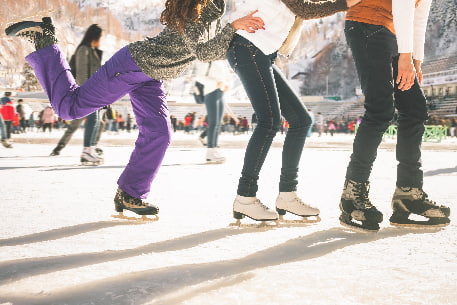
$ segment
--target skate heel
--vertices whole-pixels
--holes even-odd
[[[280,216],[284,216],[285,215],[287,211],[283,209],[276,208],[276,210]]]
[[[245,215],[239,212],[233,211],[233,217],[238,220],[240,220],[244,218],[245,216]]]
[[[122,205],[119,203],[115,201],[114,200],[115,207],[115,211],[121,213],[122,213],[124,209]]]

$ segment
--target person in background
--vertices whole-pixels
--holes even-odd
[[[397,168],[396,186],[391,203],[393,210],[390,223],[397,226],[419,226],[424,227],[449,225],[450,207],[436,205],[423,190],[423,173],[421,169],[421,144],[424,131],[424,123],[428,118],[426,99],[420,87],[423,78],[421,64],[424,58],[424,45],[428,16],[432,0],[366,0],[348,10],[346,17],[345,32],[347,41],[352,51],[362,90],[365,96],[365,113],[357,130],[353,145],[353,150],[347,169],[340,205],[341,214],[340,219],[341,224],[357,230],[378,231],[384,215],[369,200],[369,179],[379,144],[393,117],[396,108],[398,112],[398,128],[396,154],[398,163]],[[427,220],[418,220],[408,219],[411,213],[427,218]]]
[[[196,74],[197,72],[197,80],[204,85],[204,102],[207,112],[206,121],[208,125],[206,130],[207,142],[206,161],[209,162],[221,163],[225,162],[225,158],[218,149],[218,139],[221,126],[222,117],[224,112],[224,93],[228,90],[231,83],[231,79],[228,68],[225,62],[221,61],[213,61],[209,63],[202,63],[197,65]]]
[[[7,136],[7,129],[2,113],[3,105],[11,101],[10,96],[11,96],[11,92],[5,92],[3,97],[1,98],[0,103],[0,131],[1,141],[2,145],[6,148],[11,148],[13,147],[9,140]]]
[[[6,141],[9,142],[11,141],[11,135],[13,127],[13,122],[15,121],[16,117],[16,112],[12,100],[9,98],[11,95],[10,91],[4,94],[6,98],[2,98],[2,102],[1,115],[3,118],[4,123],[6,132]],[[9,93],[9,95],[6,94]]]
[[[103,159],[96,149],[96,145],[98,141],[100,129],[100,121],[99,109],[83,118],[72,120],[56,146],[51,153],[51,156],[59,155],[61,150],[66,146],[71,139],[75,131],[79,129],[84,121],[84,128],[83,147],[80,159],[82,165],[98,165],[103,163]],[[99,49],[102,35],[102,29],[96,24],[92,24],[86,31],[82,39],[75,52],[74,58],[76,71],[74,71],[76,83],[81,85],[93,74],[100,68],[103,52]]]

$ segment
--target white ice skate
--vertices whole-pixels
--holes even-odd
[[[206,157],[206,161],[209,163],[214,163],[218,164],[226,162],[225,161],[225,157],[223,157],[220,153],[217,148],[208,148],[207,151]]]
[[[319,222],[321,220],[319,216],[320,210],[309,205],[303,202],[298,196],[296,192],[280,192],[276,200],[276,210],[279,215],[279,219],[280,223],[302,223],[306,224]],[[287,212],[303,217],[301,220],[285,220],[283,217],[286,213]],[[308,218],[312,217],[313,219]]]
[[[103,162],[103,160],[97,157],[97,156],[94,149],[91,147],[84,147],[82,152],[80,160],[82,165],[89,166],[97,166],[102,164]]]
[[[233,215],[237,222],[229,224],[235,226],[250,226],[259,227],[266,226],[277,225],[278,216],[277,212],[269,208],[263,204],[258,198],[254,197],[246,197],[237,195],[234,202],[233,207]],[[241,219],[246,216],[257,221],[261,221],[261,224],[241,224]],[[274,221],[274,224],[268,223],[270,221]]]

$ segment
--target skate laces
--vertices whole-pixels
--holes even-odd
[[[354,194],[357,204],[361,205],[362,206],[366,209],[373,207],[370,200],[368,196],[369,194],[369,183],[365,182],[367,183],[356,183],[353,185],[355,190],[354,189]]]
[[[269,209],[268,207],[263,204],[260,200],[256,198],[255,203],[254,201],[254,205],[255,205],[262,208],[263,210],[268,211]]]
[[[123,193],[123,200],[128,203],[133,205],[140,206],[148,206],[147,202],[143,201],[142,199],[131,196],[128,194],[124,192]]]

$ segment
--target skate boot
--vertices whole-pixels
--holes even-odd
[[[2,145],[6,148],[13,148],[12,144],[7,141],[6,139],[2,139],[1,141]]]
[[[30,21],[22,21],[11,25],[5,29],[6,35],[11,36],[15,36],[23,38],[32,43],[34,43],[36,50],[58,43],[55,34],[55,29],[53,25],[50,17],[43,17],[42,22]]]
[[[153,205],[146,202],[139,198],[133,197],[126,193],[122,189],[118,188],[114,199],[115,209],[119,214],[117,215],[112,215],[112,217],[117,218],[132,220],[136,220],[153,221],[158,220],[158,216],[159,208]],[[128,210],[142,216],[141,218],[124,216],[123,212],[124,210]],[[153,215],[156,217],[152,219],[147,217],[147,215]]]
[[[224,163],[225,161],[225,157],[223,157],[217,149],[218,148],[208,148],[207,151],[206,157],[206,161],[210,163]]]
[[[95,147],[95,152],[99,158],[103,158],[101,157],[105,154],[104,153],[103,149],[99,148],[100,147]]]
[[[279,221],[286,223],[313,223],[321,221],[319,215],[320,213],[319,209],[312,207],[301,200],[298,196],[296,192],[280,192],[276,200],[276,210],[279,215]],[[302,220],[295,221],[293,220],[284,220],[283,217],[286,213],[288,212],[302,217]],[[315,220],[308,219],[308,217],[315,217]]]
[[[435,202],[428,199],[428,195],[420,188],[404,187],[399,187],[397,186],[394,193],[392,201],[393,214],[390,218],[390,223],[395,226],[427,227],[438,227],[447,226],[450,222],[449,215],[450,217],[450,208],[442,205],[438,206]],[[428,220],[415,220],[409,219],[410,214],[413,214],[428,218]]]
[[[255,197],[248,197],[237,195],[233,204],[233,215],[235,219],[237,219],[236,223],[230,224],[232,225],[241,226],[241,222],[240,220],[246,216],[254,220],[258,221],[262,221],[261,225],[266,225],[266,221],[275,221],[279,218],[277,212],[269,208],[263,204],[260,200]]]
[[[60,152],[65,146],[66,145],[58,144],[53,150],[50,155],[51,156],[56,156],[60,155]]]
[[[343,192],[341,197],[340,206],[342,213],[339,218],[342,225],[361,232],[377,232],[380,228],[379,223],[381,223],[383,219],[382,213],[376,209],[376,207],[372,205],[368,197],[369,191],[369,182],[357,182],[350,180],[346,180],[345,183]]]
[[[80,159],[82,165],[89,166],[95,166],[100,165],[103,163],[102,160],[97,157],[95,151],[89,147],[84,147]]]

